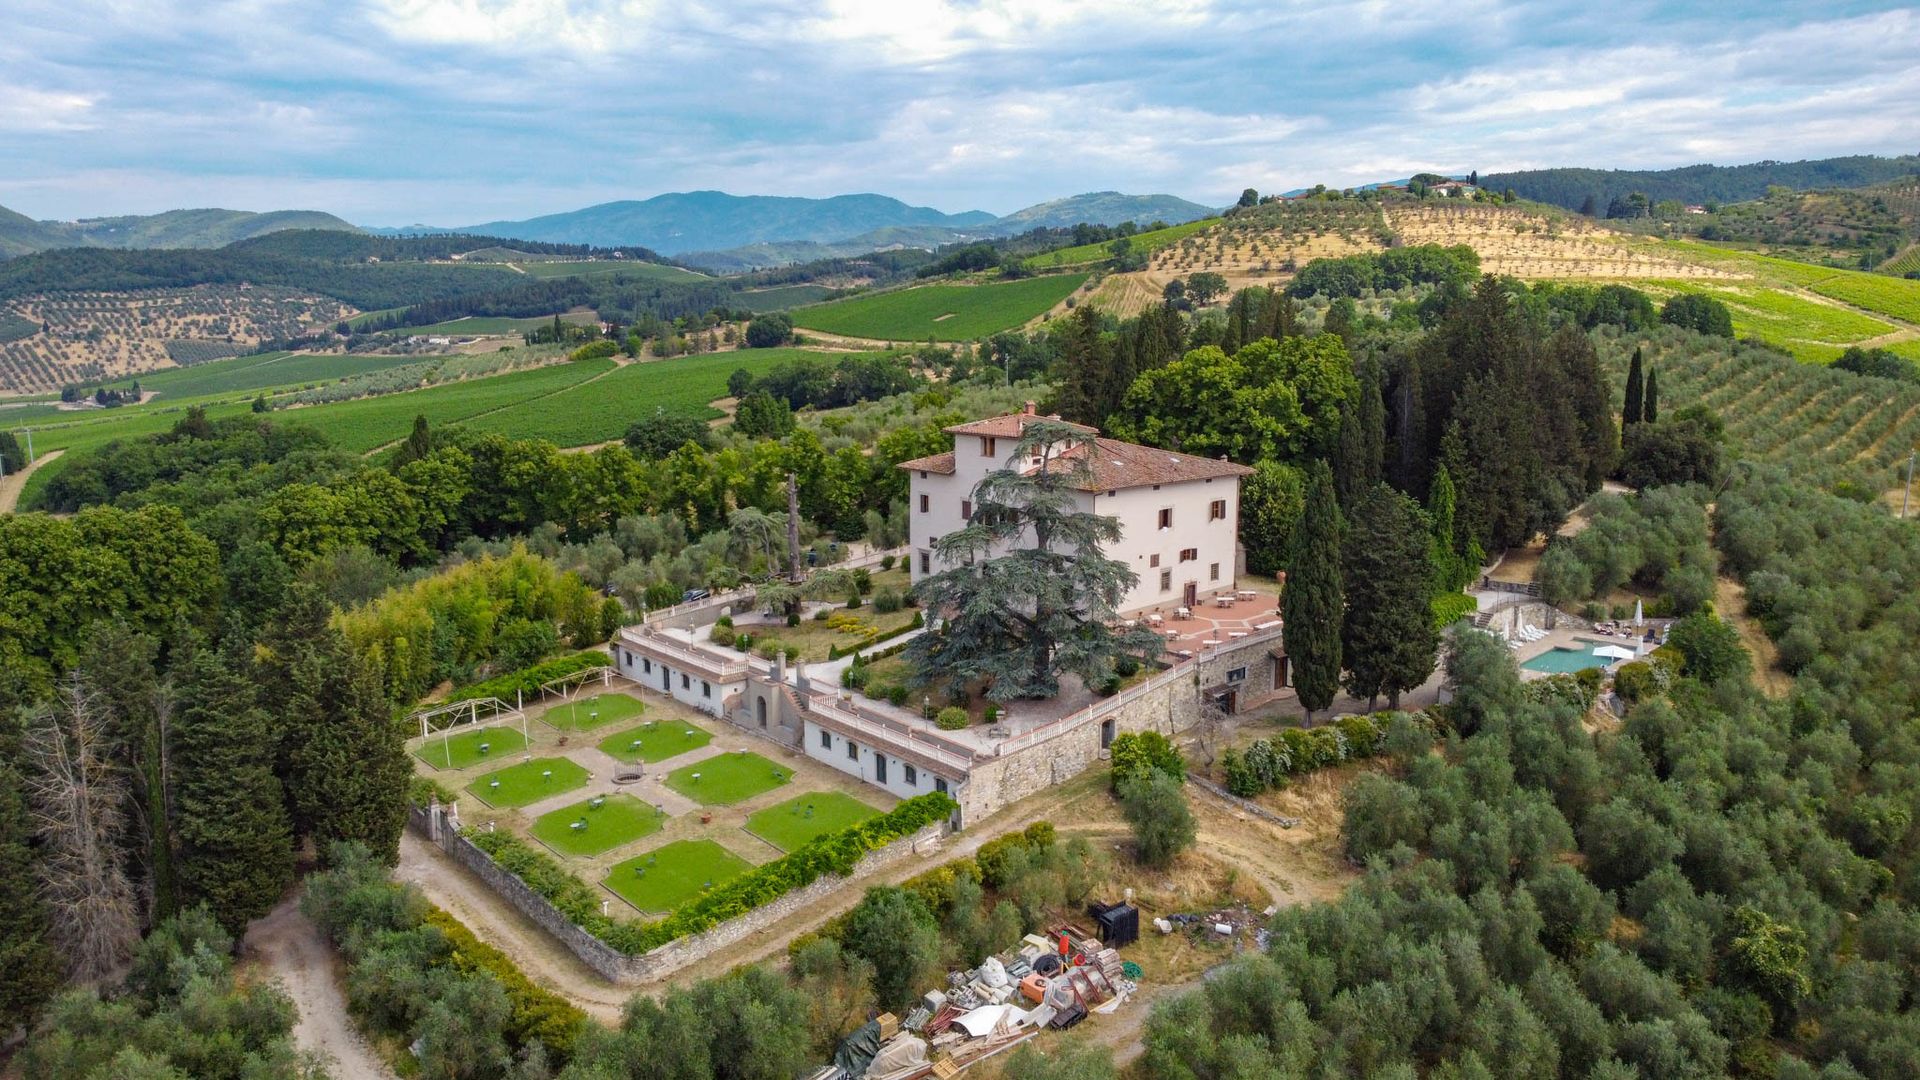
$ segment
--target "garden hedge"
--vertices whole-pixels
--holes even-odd
[[[505,832],[467,831],[468,839],[584,930],[624,954],[637,956],[684,936],[704,931],[807,885],[826,873],[846,875],[865,854],[950,816],[958,806],[947,794],[936,792],[907,799],[887,813],[839,831],[820,836],[781,858],[757,867],[710,890],[661,919],[644,923],[619,921],[601,913],[601,893],[516,836]]]
[[[607,654],[596,651],[585,651],[548,660],[535,665],[456,689],[445,700],[445,704],[480,698],[492,697],[507,701],[512,700],[517,692],[537,694],[541,686],[559,678],[597,667],[609,666],[613,663]]]
[[[1287,777],[1379,754],[1388,730],[1395,717],[1404,716],[1431,732],[1434,726],[1425,714],[1384,713],[1341,717],[1324,726],[1313,728],[1285,728],[1276,738],[1256,740],[1244,750],[1228,749],[1220,756],[1227,789],[1236,796],[1249,797],[1267,789],[1285,785]]]

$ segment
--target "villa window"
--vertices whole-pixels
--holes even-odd
[[[981,440],[982,456],[993,457],[995,454],[995,448],[996,442],[994,438],[990,437],[983,437]]]
[[[690,677],[687,673],[682,673],[682,689],[690,689]]]
[[[1218,562],[1210,564],[1209,580],[1213,581],[1218,581],[1220,576],[1220,566]]]
[[[919,566],[920,572],[924,574],[930,572],[930,554],[926,551],[919,552]]]
[[[642,665],[644,673],[650,674],[652,669],[651,659],[642,657]]]
[[[824,749],[831,749],[833,738],[831,732],[824,729],[819,731],[821,747]]]
[[[905,784],[910,787],[917,787],[917,770],[913,765],[903,763],[903,776]]]
[[[847,754],[848,758],[855,761],[859,761],[859,749],[858,744],[849,739],[846,744]]]
[[[712,695],[711,692],[711,685],[709,681],[703,679],[702,686],[703,698],[710,699]]]
[[[961,513],[962,519],[970,521],[972,516],[972,504],[970,500],[961,500]]]
[[[1151,555],[1149,564],[1151,569],[1159,567],[1161,559],[1160,555],[1156,553]]]
[[[930,509],[930,496],[926,493],[919,494],[919,509],[921,513],[927,513]]]
[[[1173,511],[1171,507],[1165,507],[1158,510],[1158,528],[1162,530],[1166,530],[1171,528],[1173,519]]]
[[[1242,682],[1246,680],[1248,668],[1244,667],[1232,669],[1228,672],[1226,678],[1229,683]]]
[[[1209,520],[1223,520],[1227,517],[1226,506],[1226,500],[1222,499],[1218,499],[1211,502]]]
[[[1189,548],[1180,550],[1179,557],[1179,561],[1183,563],[1189,561],[1197,561],[1198,553],[1196,548]]]
[[[1160,592],[1165,593],[1170,592],[1172,588],[1172,575],[1171,570],[1162,570],[1160,576]]]
[[[935,790],[941,793],[947,793],[949,790],[947,780],[935,776],[934,783]]]

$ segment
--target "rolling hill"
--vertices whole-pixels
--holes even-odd
[[[0,206],[0,258],[14,257],[51,249],[89,247],[132,249],[210,249],[288,229],[359,231],[357,227],[333,215],[317,211],[276,211],[260,213],[219,209],[186,209],[154,214],[83,219],[71,222],[37,221]]]
[[[951,215],[931,208],[910,206],[899,200],[875,194],[842,195],[824,199],[765,196],[737,196],[714,190],[663,194],[644,200],[619,201],[518,221],[500,221],[444,231],[485,234],[516,239],[609,246],[640,245],[669,255],[693,250],[717,250],[761,243],[839,240],[891,226],[941,226],[958,229],[988,225],[997,219],[979,211]]]
[[[1559,168],[1482,174],[1481,185],[1493,190],[1513,189],[1520,197],[1578,210],[1591,198],[1602,214],[1612,200],[1639,191],[1654,201],[1671,199],[1690,204],[1743,201],[1763,198],[1774,185],[1797,190],[1866,187],[1920,174],[1920,154],[1889,157],[1858,155],[1796,162],[1765,161],[1737,166],[1694,165],[1664,170],[1607,170],[1584,168]]]
[[[1040,227],[1069,227],[1078,224],[1116,225],[1130,220],[1144,226],[1155,221],[1175,225],[1215,215],[1217,210],[1167,194],[1129,195],[1114,190],[1083,194],[1036,204],[1000,218],[993,226],[994,233],[1009,235]]]

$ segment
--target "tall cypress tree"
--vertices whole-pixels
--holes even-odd
[[[48,912],[36,889],[30,840],[32,829],[26,807],[23,778],[4,752],[0,752],[0,1018],[0,1038],[9,1035],[15,1022],[30,1024],[38,1009],[58,987],[63,964],[50,946]]]
[[[1658,402],[1657,371],[1650,371],[1647,376],[1643,409],[1643,418],[1644,422],[1651,424],[1658,420]]]
[[[1636,347],[1631,360],[1625,386],[1625,396],[1622,414],[1622,427],[1641,422],[1643,413],[1643,358],[1641,349]]]
[[[1335,450],[1334,470],[1336,493],[1343,508],[1354,506],[1380,480],[1385,441],[1385,411],[1381,385],[1382,377],[1378,361],[1368,356],[1358,364],[1358,385],[1353,399],[1344,415]]]
[[[294,876],[292,839],[281,782],[274,773],[277,741],[265,711],[258,704],[244,657],[235,650],[217,652],[203,648],[187,660],[179,691],[181,703],[171,730],[168,761],[177,844],[177,869],[187,902],[205,902],[224,928],[238,936],[249,921],[270,911]]]
[[[1343,560],[1346,605],[1341,636],[1341,651],[1349,673],[1345,684],[1352,695],[1367,697],[1370,712],[1379,694],[1387,695],[1390,708],[1397,708],[1401,692],[1421,685],[1433,671],[1438,644],[1431,607],[1432,581],[1427,551],[1428,524],[1416,503],[1383,484],[1376,484],[1359,502],[1345,536]]]
[[[1309,723],[1314,713],[1329,707],[1339,687],[1342,667],[1341,636],[1344,607],[1342,576],[1342,522],[1331,471],[1325,462],[1317,459],[1309,468],[1307,490],[1300,524],[1294,531],[1282,607],[1285,624],[1284,646],[1292,669],[1292,680]]]
[[[1443,462],[1436,470],[1430,486],[1427,508],[1429,531],[1428,556],[1435,592],[1451,592],[1461,589],[1470,582],[1474,568],[1456,546],[1456,490],[1449,471]]]

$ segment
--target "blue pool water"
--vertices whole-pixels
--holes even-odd
[[[1531,671],[1553,673],[1572,673],[1591,668],[1603,668],[1613,661],[1605,657],[1595,656],[1594,651],[1599,645],[1589,642],[1582,642],[1582,648],[1556,647],[1521,664],[1522,668]]]

